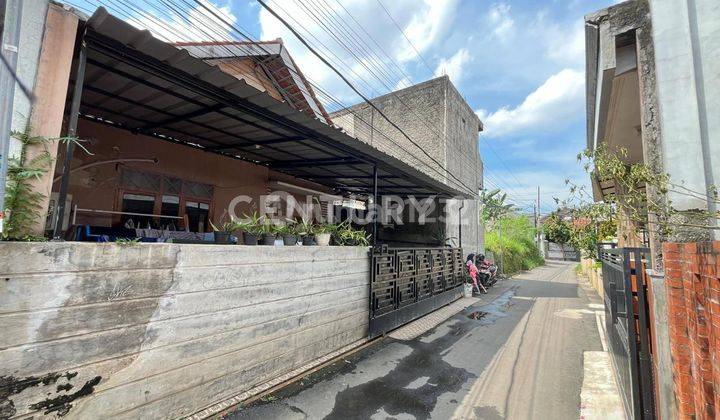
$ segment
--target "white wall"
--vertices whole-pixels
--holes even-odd
[[[652,0],[650,4],[651,11],[663,147],[664,167],[671,177],[671,181],[703,195],[708,186],[720,184],[720,3],[716,0]],[[701,198],[689,196],[690,191],[677,187],[671,188],[681,192],[670,192],[669,197],[677,209],[708,209],[708,201]],[[709,210],[715,210],[711,203]]]
[[[34,86],[40,57],[41,45],[44,31],[48,5],[48,0],[25,0],[21,2],[23,8],[22,13],[22,21],[18,54],[17,75],[20,81],[32,91]],[[26,128],[27,120],[30,116],[32,105],[30,99],[26,97],[22,90],[16,87],[14,95],[12,127],[13,131],[22,131]],[[17,156],[20,151],[20,145],[17,140],[11,139],[9,157]]]

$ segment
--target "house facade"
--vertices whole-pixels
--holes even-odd
[[[408,238],[401,228],[382,227],[369,208],[387,197],[435,197],[439,200],[475,200],[478,191],[428,173],[401,156],[389,153],[336,128],[280,41],[248,45],[222,41],[178,45],[160,40],[100,7],[89,16],[55,2],[25,0],[18,69],[23,82],[33,90],[35,98],[21,98],[13,103],[18,118],[12,129],[49,140],[25,146],[14,140],[13,156],[40,157],[50,166],[30,183],[39,195],[38,216],[29,232],[55,241],[0,241],[0,323],[4,329],[0,343],[0,418],[58,415],[67,418],[183,418],[216,414],[277,378],[311,368],[460,297],[465,282],[462,249],[443,245],[428,233],[414,233],[412,247],[397,247]],[[212,242],[212,229],[229,215],[268,211],[267,197],[273,195],[347,218],[356,213],[370,223],[353,225],[379,247],[352,241],[342,246],[257,245],[251,247]],[[449,158],[442,163],[463,176],[476,176],[471,167],[457,169]],[[479,121],[466,118],[468,132],[477,134]],[[272,218],[296,218],[276,206]],[[438,151],[450,147],[439,141]]]

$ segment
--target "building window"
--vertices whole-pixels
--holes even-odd
[[[151,225],[152,222],[151,217],[139,215],[154,214],[155,196],[151,195],[124,193],[122,197],[122,213],[132,213],[130,214],[123,214],[121,217],[121,225],[133,228],[145,228]]]
[[[135,215],[122,215],[120,220],[121,224],[140,228],[180,229],[187,229],[193,232],[203,232],[209,228],[209,214],[214,190],[212,185],[179,179],[170,176],[124,169],[121,175],[120,206],[121,212],[136,213]],[[182,219],[156,217],[160,215],[184,218],[187,222],[187,227]],[[138,214],[156,215],[154,216],[139,216]]]
[[[185,201],[185,215],[186,213],[190,232],[191,231],[196,232],[204,232],[208,225],[209,211],[209,204],[207,203],[192,201]]]

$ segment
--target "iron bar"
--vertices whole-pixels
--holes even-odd
[[[78,53],[76,77],[72,100],[68,125],[67,136],[71,139],[67,140],[62,173],[62,177],[57,201],[56,205],[57,211],[53,233],[53,240],[61,240],[64,219],[66,208],[66,204],[72,160],[75,144],[74,138],[77,136],[77,126],[82,95],[85,74],[87,54],[87,46],[81,37]]]

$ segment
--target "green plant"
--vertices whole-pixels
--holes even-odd
[[[673,203],[668,197],[669,192],[689,196],[709,202],[720,203],[716,186],[711,186],[704,192],[691,190],[672,181],[667,173],[661,173],[644,163],[628,163],[628,151],[624,148],[611,148],[603,143],[593,150],[588,149],[578,155],[578,160],[589,175],[598,182],[610,184],[615,188],[604,196],[604,203],[587,204],[595,200],[583,187],[566,180],[571,194],[567,200],[561,201],[564,206],[574,206],[578,212],[600,212],[599,216],[589,216],[591,226],[578,241],[590,249],[593,242],[593,234],[597,237],[595,241],[603,239],[607,227],[625,226],[623,234],[627,240],[628,232],[633,232],[637,235],[639,229],[646,229],[658,235],[661,240],[683,230],[693,229],[704,230],[718,229],[713,223],[720,217],[720,213],[712,213],[706,210],[679,210],[673,207]],[[597,221],[604,226],[596,226]]]
[[[302,220],[302,221],[298,223],[295,225],[296,229],[296,234],[297,234],[301,236],[305,236],[310,235],[314,233],[314,226],[311,221],[306,220]]]
[[[291,219],[284,220],[286,221],[275,224],[275,233],[282,236],[291,235],[296,235],[296,222]]]
[[[74,137],[51,138],[31,135],[31,128],[28,124],[23,132],[13,131],[10,135],[21,143],[20,156],[8,160],[8,166],[5,204],[7,215],[3,232],[3,239],[26,241],[42,240],[43,238],[32,233],[33,228],[41,217],[42,203],[45,195],[35,190],[30,182],[34,179],[40,179],[50,168],[53,159],[46,144],[55,141],[65,144],[74,141],[85,153],[92,154],[80,144],[80,140]],[[43,150],[35,157],[28,159],[28,148],[32,146],[42,146]]]
[[[265,229],[267,229],[265,225],[265,217],[260,215],[256,212],[253,212],[251,215],[243,214],[243,218],[238,224],[238,228],[244,232],[248,233],[248,234],[257,236],[263,234]]]
[[[134,246],[140,243],[140,238],[118,238],[115,240],[115,244],[122,247],[127,247]]]
[[[516,214],[508,214],[497,220],[486,233],[485,244],[487,250],[493,253],[495,264],[501,265],[502,273],[509,274],[534,268],[545,263],[535,241],[536,230],[528,217]]]
[[[338,224],[326,223],[319,223],[315,225],[314,224],[313,229],[312,228],[314,234],[332,234],[337,231],[339,226]]]
[[[230,220],[220,223],[219,225],[215,225],[211,220],[210,223],[211,226],[214,231],[219,232],[231,234],[239,229],[239,223],[235,221]]]
[[[546,239],[550,242],[561,244],[565,244],[570,242],[573,232],[573,227],[571,223],[563,219],[558,212],[553,212],[543,223],[542,229]]]
[[[512,212],[514,207],[512,204],[505,204],[507,194],[502,192],[498,189],[481,192],[481,200],[482,204],[481,217],[484,222],[493,222]]]
[[[338,245],[357,246],[369,246],[370,242],[371,236],[361,229],[354,229],[350,224],[348,220],[347,222],[340,223],[333,234],[335,241]]]

